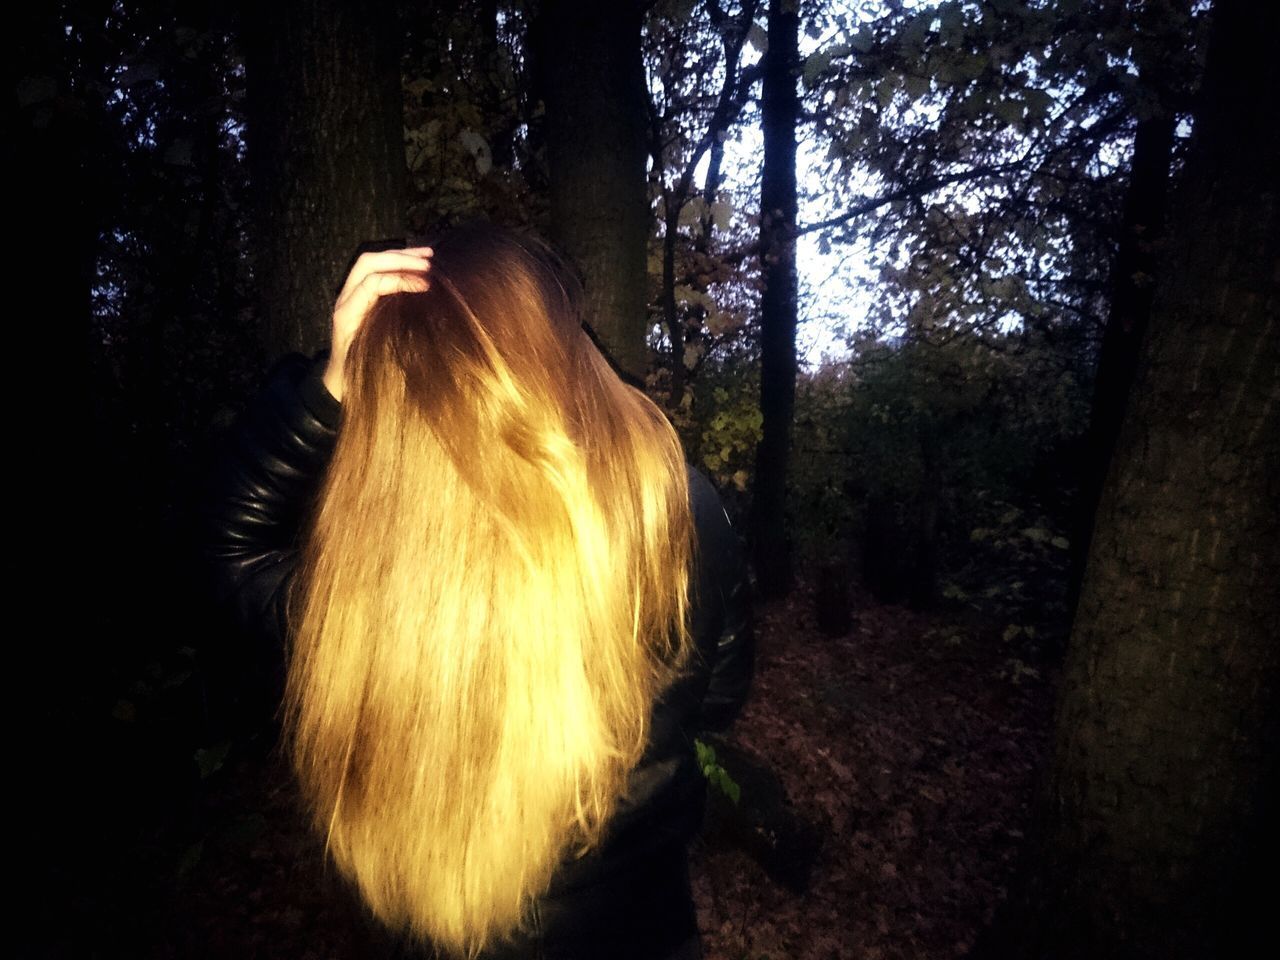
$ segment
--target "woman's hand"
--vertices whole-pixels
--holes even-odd
[[[404,249],[362,253],[356,260],[337,299],[332,318],[332,337],[330,355],[323,377],[326,388],[340,402],[344,397],[344,367],[347,353],[355,333],[379,297],[389,293],[407,291],[421,292],[430,288],[424,273],[430,270],[431,247],[409,247]]]

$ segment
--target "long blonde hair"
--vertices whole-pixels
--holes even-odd
[[[530,902],[546,891],[559,862],[596,848],[646,746],[654,700],[688,669],[697,652],[690,630],[695,539],[683,449],[673,426],[652,399],[619,378],[580,325],[581,295],[565,267],[543,243],[495,228],[472,225],[436,239],[429,291],[384,296],[361,325],[347,354],[343,425],[305,534],[289,603],[291,635],[283,710],[284,740],[311,822],[325,836],[327,853],[383,924],[447,955],[471,957],[528,929]]]

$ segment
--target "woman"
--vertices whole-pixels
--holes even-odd
[[[701,956],[687,867],[687,844],[702,822],[706,787],[691,743],[695,730],[724,730],[745,700],[753,672],[750,585],[740,545],[711,482],[685,462],[677,434],[655,403],[620,378],[583,328],[580,291],[563,263],[538,241],[479,224],[447,233],[431,245],[361,254],[335,304],[331,348],[310,358],[289,353],[233,428],[208,500],[208,556],[220,597],[246,630],[263,632],[285,651],[284,746],[298,778],[310,821],[377,921],[426,956],[661,958]]]

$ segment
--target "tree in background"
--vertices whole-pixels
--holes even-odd
[[[646,65],[650,75],[649,152],[653,162],[650,180],[658,207],[658,253],[651,255],[650,272],[659,271],[649,293],[667,344],[656,344],[667,369],[666,401],[678,425],[695,399],[690,387],[719,346],[739,333],[746,318],[708,293],[714,283],[736,283],[740,288],[751,286],[724,264],[715,241],[726,233],[733,213],[732,199],[721,195],[725,143],[731,128],[738,124],[760,74],[759,64],[744,66],[748,37],[758,30],[755,20],[760,0],[745,0],[735,12],[712,0],[706,3],[682,2],[653,5],[645,22]],[[688,436],[691,457],[700,461],[700,436]],[[702,189],[695,184],[696,172],[705,157],[707,164]],[[720,73],[718,91],[707,81]]]
[[[642,3],[634,0],[605,5],[584,0],[543,0],[534,45],[541,75],[539,83],[546,100],[546,151],[550,193],[550,237],[583,271],[589,320],[619,364],[641,382],[647,368],[645,254],[651,224],[645,189],[645,89],[641,52]]]
[[[1199,74],[1200,25],[1177,0],[1125,5],[1091,0],[1038,6],[999,0],[981,6],[948,1],[919,8],[890,3],[861,18],[832,5],[813,19],[825,38],[804,60],[806,95],[822,105],[814,113],[830,216],[800,226],[828,250],[861,245],[878,275],[868,283],[875,289],[856,341],[939,348],[960,337],[974,340],[972,373],[980,378],[993,368],[1035,370],[1060,385],[1061,409],[1074,407],[1076,394],[1098,393],[1094,434],[1064,422],[1056,444],[1037,443],[1039,456],[1025,469],[1018,510],[1046,514],[1053,528],[1070,533],[1062,559],[1082,548],[1081,516],[1092,512],[1074,490],[1109,453],[1106,427],[1127,390],[1132,368],[1117,349],[1099,350],[1104,330],[1133,326],[1151,289],[1140,264],[1152,232],[1141,225],[1158,217],[1161,191],[1184,151],[1180,137],[1161,144],[1158,134],[1187,115],[1188,96]],[[867,478],[860,523],[871,569],[904,571],[917,602],[926,605],[936,596],[931,572],[948,532],[962,517],[939,504],[935,484],[911,492],[888,476]],[[931,464],[930,476],[962,475],[943,460],[937,436],[926,431],[912,439],[911,460]],[[1025,397],[1045,395],[1039,384],[1010,385]],[[942,594],[951,589],[945,563],[936,572]],[[970,529],[991,529],[989,520],[970,515]],[[1107,353],[1097,388],[1093,385],[1100,352]],[[1052,410],[1028,410],[1027,420],[1044,419]],[[931,401],[947,402],[947,393],[929,390]],[[945,364],[922,358],[923,371]]]
[[[764,152],[760,197],[760,250],[764,287],[761,303],[761,409],[764,433],[758,448],[752,504],[752,551],[761,597],[782,597],[793,589],[792,548],[789,540],[786,493],[795,394],[797,301],[796,245],[797,192],[796,183],[796,141],[800,107],[797,91],[799,16],[796,0],[770,0],[768,11],[768,45],[763,60],[761,118]]]
[[[264,353],[268,361],[289,350],[310,352],[327,343],[333,303],[343,272],[358,244],[368,239],[403,236],[406,223],[406,179],[400,63],[400,24],[393,10],[371,15],[366,6],[346,0],[291,0],[285,3],[247,3],[242,10],[247,82],[247,138],[250,176],[258,220],[255,279]]]
[[[1005,953],[1021,957],[1232,957],[1251,953],[1250,938],[1270,923],[1269,875],[1274,866],[1280,618],[1276,574],[1280,567],[1280,342],[1275,327],[1280,304],[1280,207],[1274,173],[1280,166],[1280,109],[1268,92],[1280,89],[1280,61],[1273,48],[1280,24],[1275,6],[1219,0],[1212,11],[1212,45],[1184,177],[1172,198],[1173,222],[1160,253],[1154,303],[1138,360],[1137,377],[1105,482],[1067,657],[1056,719],[1056,745],[1041,801],[1039,826],[1028,847],[1030,878],[1022,926],[1014,926]]]

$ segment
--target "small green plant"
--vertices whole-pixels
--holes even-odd
[[[700,766],[705,777],[731,800],[736,805],[740,802],[740,787],[729,775],[722,765],[717,764],[714,748],[695,738],[694,742]]]

